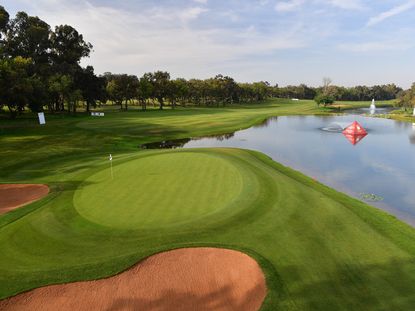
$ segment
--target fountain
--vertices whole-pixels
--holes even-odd
[[[370,114],[372,115],[374,114],[376,110],[375,99],[372,99],[372,102],[370,106]]]
[[[329,132],[341,133],[347,126],[349,124],[342,122],[332,122],[334,123],[330,123],[328,126],[321,128],[321,130]]]

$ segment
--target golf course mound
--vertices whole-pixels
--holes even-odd
[[[37,200],[45,196],[50,192],[48,186],[41,184],[0,184],[0,215],[17,208]]]
[[[266,295],[266,286],[264,276],[257,262],[247,255],[233,250],[213,248],[183,248],[156,254],[144,260],[121,274],[105,279],[48,286],[40,288],[0,301],[0,310],[50,311],[55,310],[150,310],[155,311],[168,310],[172,311],[199,310],[229,310],[248,311],[259,310]]]
[[[102,170],[87,178],[74,194],[74,205],[79,214],[90,221],[98,224],[120,229],[137,229],[163,227],[174,224],[181,224],[201,218],[231,206],[243,193],[244,177],[230,160],[213,154],[196,152],[169,152],[140,158],[128,161],[113,167]]]

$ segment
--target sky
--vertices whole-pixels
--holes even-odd
[[[331,78],[334,84],[348,86],[394,83],[405,88],[415,81],[415,0],[195,0],[126,0],[122,1],[110,0],[2,0],[1,3],[13,17],[17,11],[24,11],[31,15],[38,16],[52,26],[63,24],[68,24],[76,28],[95,47],[91,57],[82,61],[82,65],[93,65],[97,73],[109,72],[141,75],[146,72],[158,70],[169,71],[173,78],[206,78],[221,74],[228,75],[240,82],[267,81],[280,86],[304,83],[313,86],[321,85],[323,77]]]

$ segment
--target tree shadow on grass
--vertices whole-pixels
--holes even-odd
[[[96,182],[93,182],[86,180],[77,181],[73,180],[69,180],[64,182],[58,183],[53,183],[50,185],[51,189],[56,190],[54,191],[62,192],[80,190],[91,185],[96,184]]]

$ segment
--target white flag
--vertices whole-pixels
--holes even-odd
[[[110,153],[109,157],[109,160],[112,161],[112,155]]]

